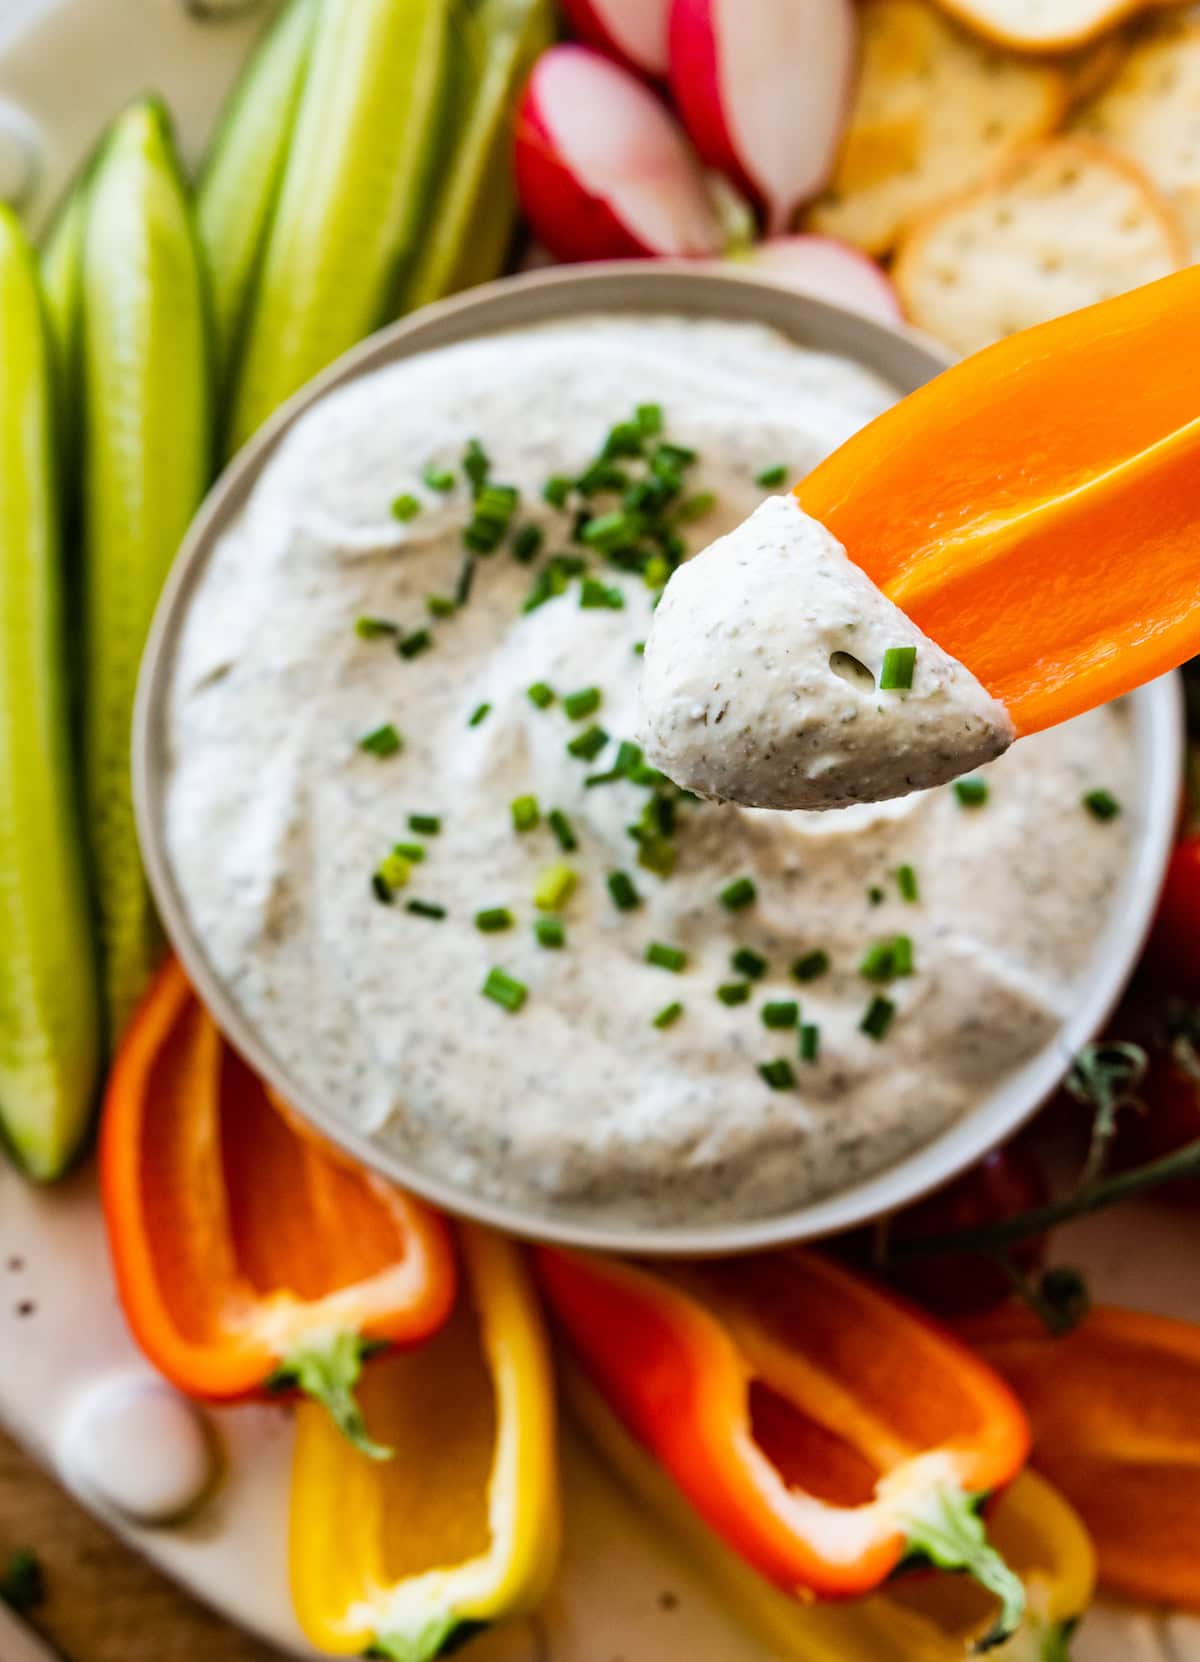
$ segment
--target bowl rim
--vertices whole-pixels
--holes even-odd
[[[319,1133],[369,1167],[441,1208],[525,1239],[648,1257],[720,1256],[796,1243],[852,1228],[890,1212],[951,1180],[1020,1127],[1056,1088],[1079,1047],[1097,1034],[1116,1003],[1146,938],[1173,842],[1183,760],[1182,699],[1177,675],[1164,677],[1130,695],[1143,759],[1138,823],[1121,886],[1070,1011],[1053,1039],[974,1108],[912,1153],[852,1185],[798,1207],[745,1221],[658,1227],[544,1212],[484,1197],[434,1176],[341,1121],[307,1096],[242,1012],[209,961],[191,923],[167,853],[164,829],[167,695],[182,621],[217,540],[242,507],[271,455],[297,420],[332,389],[408,356],[465,339],[572,315],[657,312],[767,322],[803,345],[849,357],[907,392],[937,375],[951,360],[942,347],[908,328],[892,327],[805,295],[751,272],[713,272],[682,261],[619,261],[543,270],[497,280],[418,311],[367,338],[295,394],[237,455],[208,492],[181,546],[159,600],[140,667],[132,730],[133,801],[145,868],[166,933],[198,994],[235,1048]]]

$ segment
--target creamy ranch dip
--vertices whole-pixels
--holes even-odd
[[[953,786],[831,813],[787,814],[689,800],[649,770],[634,747],[640,655],[678,534],[693,552],[740,523],[768,493],[758,477],[799,476],[895,396],[866,372],[753,325],[604,316],[462,344],[392,366],[325,397],[287,435],[211,559],[188,611],[168,700],[167,853],[203,948],[245,1015],[315,1104],[442,1178],[529,1209],[649,1223],[748,1218],[828,1193],[914,1149],[959,1117],[1053,1034],[1093,947],[1126,855],[1134,771],[1126,713],[1113,707],[1018,746],[986,769],[962,801]],[[608,536],[622,495],[543,489],[591,468],[618,423],[600,478],[681,480],[666,517],[689,505],[645,576]],[[499,547],[464,567],[464,532],[477,542],[484,509],[502,521]],[[1106,788],[1126,811],[1101,823],[1080,799]],[[502,490],[474,503],[463,460],[471,438],[470,471]],[[466,603],[445,615],[467,569],[473,574]]]

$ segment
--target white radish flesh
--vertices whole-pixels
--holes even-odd
[[[665,77],[668,69],[668,21],[671,0],[562,0],[564,10],[573,28],[588,44],[615,55],[632,67],[650,76]]]
[[[726,261],[716,262],[715,269],[726,272],[732,269],[741,274],[771,281],[894,327],[904,319],[897,291],[879,265],[860,251],[836,239],[818,235],[802,234],[767,240]]]

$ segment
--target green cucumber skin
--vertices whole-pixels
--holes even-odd
[[[78,405],[82,311],[81,305],[83,244],[86,216],[86,179],[81,179],[70,191],[44,239],[40,259],[42,285],[53,350],[57,429],[64,481],[73,478],[78,434]]]
[[[11,209],[0,207],[0,614],[0,1130],[19,1163],[34,1179],[51,1180],[65,1170],[86,1135],[98,1090],[101,1058],[99,996],[68,724],[66,655],[53,427],[52,350],[32,252]]]
[[[283,181],[248,316],[226,450],[235,451],[298,388],[386,319],[400,264],[418,234],[434,157],[438,108],[445,73],[451,0],[324,0]]]
[[[452,17],[452,66],[445,124],[445,149],[432,194],[437,203],[437,216],[401,284],[396,315],[496,277],[503,271],[517,221],[517,203],[511,158],[513,114],[521,88],[537,57],[557,37],[552,0],[478,0],[457,10]]]
[[[83,260],[83,477],[86,649],[83,742],[87,821],[99,910],[103,978],[110,1039],[117,1040],[161,953],[160,933],[140,860],[132,800],[130,768],[131,720],[139,661],[164,578],[208,482],[211,462],[211,366],[203,273],[191,212],[166,113],[156,102],[144,100],[120,116],[104,147],[90,188]]]
[[[249,60],[222,113],[203,165],[196,196],[196,222],[207,266],[219,387],[227,388],[233,371],[247,306],[279,192],[295,120],[307,72],[318,11],[317,0],[291,0]]]

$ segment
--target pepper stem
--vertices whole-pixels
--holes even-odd
[[[370,1438],[354,1389],[360,1377],[364,1361],[383,1347],[355,1332],[334,1332],[300,1346],[290,1352],[266,1382],[269,1391],[296,1389],[325,1406],[340,1431],[367,1458],[378,1461],[391,1459],[396,1451]]]
[[[985,1527],[977,1509],[981,1497],[973,1497],[953,1488],[940,1488],[929,1499],[929,1504],[917,1515],[907,1520],[906,1540],[910,1553],[925,1559],[941,1569],[965,1573],[998,1599],[1001,1607],[992,1627],[973,1646],[974,1653],[986,1652],[1010,1638],[1021,1625],[1026,1609],[1026,1593],[1023,1583],[988,1540]]]

